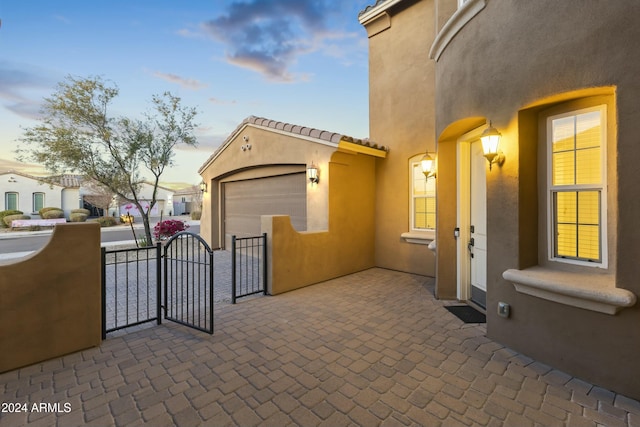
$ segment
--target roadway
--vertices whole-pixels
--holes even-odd
[[[21,232],[4,231],[0,233],[0,256],[12,253],[18,253],[35,251],[45,246],[51,236],[51,231]],[[104,243],[126,241],[132,241],[135,239],[131,230],[128,226],[118,225],[118,226],[101,229],[101,242]],[[187,231],[199,234],[200,230],[200,226],[199,221],[189,221],[190,225]],[[136,224],[135,230],[135,235],[139,237],[145,233],[141,224]],[[152,220],[152,229],[155,224]]]

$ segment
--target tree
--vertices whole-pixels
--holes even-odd
[[[18,152],[19,158],[39,163],[55,174],[62,172],[75,172],[107,188],[119,197],[136,205],[142,217],[147,242],[152,242],[149,214],[156,203],[157,189],[160,177],[166,168],[174,165],[174,148],[179,144],[198,145],[194,135],[196,110],[182,106],[179,98],[167,92],[152,97],[152,110],[143,114],[143,120],[124,117],[111,117],[108,113],[108,107],[119,92],[117,86],[104,81],[101,77],[77,78],[68,76],[57,88],[51,97],[45,98],[39,125],[25,129]],[[153,185],[152,199],[144,201],[145,210],[139,197],[142,184],[145,180]],[[146,179],[144,173],[151,173],[152,179]]]

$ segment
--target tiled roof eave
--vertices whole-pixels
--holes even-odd
[[[268,130],[269,131],[295,137],[299,139],[331,146],[337,148],[340,141],[347,140],[350,142],[371,146],[369,139],[355,139],[352,137],[333,132],[286,123],[260,117],[250,116],[240,123],[236,128],[214,152],[198,170],[200,174],[215,161],[215,160],[246,127],[251,126]],[[385,147],[380,148],[374,143],[375,148],[387,151]]]
[[[387,11],[391,7],[399,3],[404,0],[378,0],[372,5],[368,6],[358,14],[358,19],[361,24],[364,24],[381,13]]]

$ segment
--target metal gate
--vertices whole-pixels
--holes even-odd
[[[164,245],[163,257],[164,261],[164,298],[165,318],[213,335],[213,327],[214,266],[213,252],[207,243],[198,235],[187,232],[181,232],[171,237]]]
[[[232,238],[232,303],[235,304],[237,299],[243,297],[260,293],[267,295],[267,246],[266,244],[267,234],[263,232],[262,236],[237,238],[234,234]]]
[[[150,247],[113,250],[102,249],[102,338],[105,339],[107,333],[150,322],[161,324],[164,310],[164,318],[211,334],[213,333],[214,265],[213,252],[201,237],[193,233],[183,232],[175,235],[164,243]]]
[[[133,326],[151,322],[161,323],[161,280],[162,274],[161,261],[161,246],[158,242],[157,246],[114,250],[109,250],[101,247],[102,261],[102,339],[106,338],[107,333]]]

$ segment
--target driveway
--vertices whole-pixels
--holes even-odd
[[[24,413],[0,413],[0,426],[142,425],[237,425],[300,426],[507,425],[631,426],[640,424],[640,403],[592,385],[515,352],[486,338],[484,325],[464,324],[442,307],[451,303],[433,299],[433,279],[375,268],[274,297],[251,298],[235,305],[219,304],[215,307],[215,334],[210,336],[167,321],[160,326],[150,325],[112,334],[101,346],[0,375],[0,402],[26,404]]]

